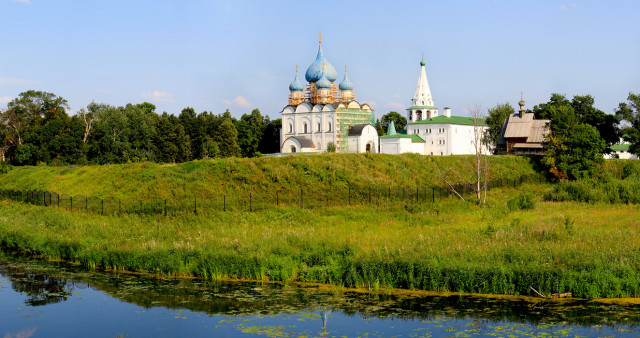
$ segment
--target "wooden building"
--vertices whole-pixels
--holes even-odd
[[[498,152],[503,154],[526,155],[540,155],[544,154],[544,148],[543,144],[546,136],[550,131],[549,126],[550,120],[542,119],[535,119],[533,113],[527,113],[524,107],[525,103],[522,98],[519,103],[520,108],[518,112],[510,115],[504,122],[497,144]]]

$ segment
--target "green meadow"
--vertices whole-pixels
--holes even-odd
[[[521,186],[490,189],[485,207],[449,196],[433,202],[387,201],[383,203],[304,208],[293,206],[269,207],[257,212],[238,211],[172,214],[168,216],[128,214],[105,216],[3,200],[0,204],[0,244],[6,249],[78,263],[89,267],[136,271],[175,276],[194,276],[203,278],[311,282],[372,289],[389,288],[475,293],[534,295],[530,287],[546,294],[572,292],[574,297],[640,297],[640,205],[603,202],[546,201],[556,186],[548,183],[526,183]],[[0,189],[30,188],[102,196],[119,196],[193,192],[205,196],[219,188],[229,194],[245,189],[273,189],[285,186],[295,189],[302,184],[314,184],[327,187],[344,184],[400,185],[439,184],[441,174],[469,179],[473,169],[471,157],[330,155],[202,161],[174,165],[137,164],[113,166],[15,168],[0,176]],[[533,165],[525,158],[495,157],[490,160],[491,178],[513,178],[533,173]]]

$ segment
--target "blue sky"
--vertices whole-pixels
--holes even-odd
[[[528,107],[548,100],[551,93],[558,92],[569,96],[589,94],[595,97],[597,107],[610,114],[631,92],[640,93],[640,1],[480,1],[240,1],[132,1],[0,0],[0,108],[22,91],[33,89],[52,92],[67,99],[73,112],[93,101],[119,105],[148,101],[155,104],[159,112],[178,114],[185,107],[221,113],[227,108],[237,117],[256,108],[275,119],[287,102],[288,86],[295,76],[295,66],[299,64],[301,76],[314,60],[318,46],[318,33],[322,32],[325,55],[338,71],[338,81],[342,80],[346,63],[359,101],[371,103],[379,116],[393,109],[403,113],[413,95],[418,78],[421,53],[426,58],[428,79],[436,107],[451,107],[454,115],[466,115],[466,109],[478,104],[485,109],[505,101],[516,107],[522,90]]]

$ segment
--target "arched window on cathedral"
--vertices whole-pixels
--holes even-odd
[[[308,127],[307,123],[304,123],[304,128],[303,126],[304,133],[308,133]]]
[[[289,127],[289,133],[292,133],[293,131],[293,126],[290,122]]]
[[[320,132],[321,130],[321,124],[319,121],[317,124],[317,132]]]
[[[330,121],[328,124],[328,132],[331,132],[332,125]]]
[[[421,121],[422,119],[422,111],[418,110],[416,113],[416,121]]]

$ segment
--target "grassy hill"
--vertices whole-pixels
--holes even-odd
[[[457,177],[473,178],[473,156],[428,157],[410,154],[400,155],[370,154],[323,154],[316,155],[245,159],[239,158],[203,160],[177,164],[136,163],[118,165],[13,167],[8,173],[0,174],[0,189],[24,190],[28,189],[54,191],[62,194],[122,198],[168,198],[188,195],[202,197],[218,194],[230,194],[249,191],[263,194],[275,191],[297,190],[301,187],[322,190],[353,184],[363,186],[425,186],[442,185],[440,175],[445,174],[455,181]],[[514,178],[535,173],[529,158],[509,156],[491,156],[489,160],[490,178]]]

